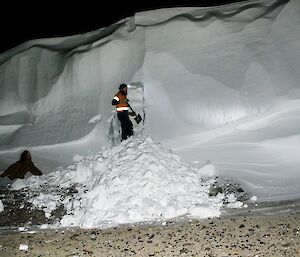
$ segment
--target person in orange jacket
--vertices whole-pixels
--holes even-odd
[[[40,176],[42,173],[33,163],[31,159],[31,155],[29,151],[26,150],[21,154],[20,159],[20,160],[14,163],[7,168],[0,176],[1,177],[6,177],[6,176],[12,180],[17,178],[22,179],[24,179],[25,174],[29,171],[30,172],[34,175]]]
[[[127,98],[127,85],[122,83],[119,87],[119,91],[114,97],[111,104],[116,106],[117,116],[121,124],[122,134],[122,141],[133,135],[133,125],[129,117],[129,115],[135,115],[135,113],[133,112],[129,112],[129,103],[128,105],[129,100]]]

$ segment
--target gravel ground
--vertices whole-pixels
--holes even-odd
[[[183,222],[169,222],[162,225],[122,227],[104,230],[95,229],[85,230],[81,229],[57,230],[45,230],[8,233],[0,235],[0,256],[4,257],[19,256],[30,256],[34,257],[51,256],[106,256],[114,256],[118,257],[125,256],[202,256],[213,257],[246,256],[259,257],[263,256],[270,257],[284,256],[295,257],[300,256],[300,213],[295,214],[268,216],[239,216],[200,220],[187,220]],[[28,249],[20,250],[20,246],[28,246]]]
[[[55,187],[48,187],[46,186],[36,189],[36,191],[30,191],[30,194],[27,188],[19,190],[11,190],[9,185],[0,185],[0,199],[5,207],[3,212],[0,213],[0,233],[2,228],[4,228],[12,230],[21,226],[31,227],[46,224],[57,224],[65,214],[65,210],[63,205],[60,206],[52,212],[50,218],[46,218],[44,211],[33,206],[28,200],[28,195],[39,195],[41,193],[48,194],[52,192],[56,195],[60,195],[62,198],[69,197],[73,197],[77,193],[76,184],[66,189],[61,189],[59,186]],[[237,200],[244,202],[249,200],[249,197],[241,186],[225,178],[217,178],[215,183],[211,186],[210,195],[214,196],[220,193],[228,194],[232,193],[236,196]]]
[[[60,207],[52,213],[50,220],[46,218],[43,211],[33,207],[26,199],[26,191],[12,191],[7,188],[0,188],[0,199],[6,207],[0,215],[0,257],[25,256],[39,257],[46,256],[74,257],[83,256],[113,256],[117,257],[126,256],[192,256],[225,257],[233,256],[248,257],[275,257],[279,256],[300,257],[300,201],[293,201],[265,203],[261,204],[248,202],[248,208],[234,209],[224,209],[221,218],[198,220],[190,220],[185,216],[174,221],[162,222],[155,224],[137,224],[129,226],[122,226],[105,230],[97,229],[62,228],[56,229],[41,229],[40,224],[56,224],[64,214],[64,208]],[[231,184],[226,181],[220,181],[210,189],[212,195],[222,192],[233,192],[241,201],[248,201],[249,197],[242,188],[235,184]],[[65,192],[71,196],[76,192],[73,187]]]

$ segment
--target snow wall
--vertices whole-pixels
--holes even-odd
[[[142,82],[144,86],[145,110],[146,115],[145,124],[152,138],[165,143],[187,159],[196,159],[202,161],[209,159],[213,162],[214,151],[203,150],[199,156],[194,155],[200,148],[191,148],[197,141],[201,148],[206,141],[213,139],[218,143],[242,141],[250,144],[254,142],[272,143],[286,137],[289,142],[298,149],[300,125],[299,119],[300,77],[300,2],[296,0],[265,0],[263,1],[248,1],[216,7],[201,8],[195,7],[161,9],[139,13],[108,27],[76,36],[35,40],[27,42],[0,55],[0,169],[6,168],[24,148],[30,148],[39,165],[50,168],[66,163],[70,163],[74,154],[96,150],[107,142],[110,118],[114,109],[111,105],[111,100],[120,83]],[[260,125],[246,123],[264,117],[271,120],[272,114],[278,118],[275,123],[266,130],[268,122],[261,121]],[[101,115],[101,121],[96,124],[88,121],[97,115]],[[287,113],[282,110],[293,111],[290,115],[291,119],[286,126]],[[300,196],[300,193],[293,188],[295,196]],[[226,149],[218,148],[220,152],[226,153]],[[225,155],[226,160],[230,160],[231,156]],[[224,140],[224,134],[230,135]],[[254,173],[247,173],[250,178]],[[283,114],[279,119],[277,113]],[[280,130],[274,135],[276,129]]]

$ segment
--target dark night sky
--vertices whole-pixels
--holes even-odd
[[[22,4],[10,1],[6,6],[1,2],[0,26],[1,30],[0,47],[0,53],[5,51],[31,39],[73,35],[90,31],[109,25],[131,15],[139,11],[170,7],[185,6],[208,6],[243,1],[241,0],[200,0],[196,1],[182,0],[160,0],[162,1],[153,0],[148,2],[140,0],[140,3],[131,3],[128,1],[121,2],[114,0],[92,3],[88,1],[73,1],[69,3],[62,0],[57,2],[53,1],[42,1],[32,2],[28,1],[20,1]]]

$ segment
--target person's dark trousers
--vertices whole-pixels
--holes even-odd
[[[122,133],[122,141],[127,139],[127,137],[129,137],[133,135],[133,125],[129,117],[128,112],[129,111],[123,111],[121,112],[117,112],[117,116],[120,121],[121,125]]]

